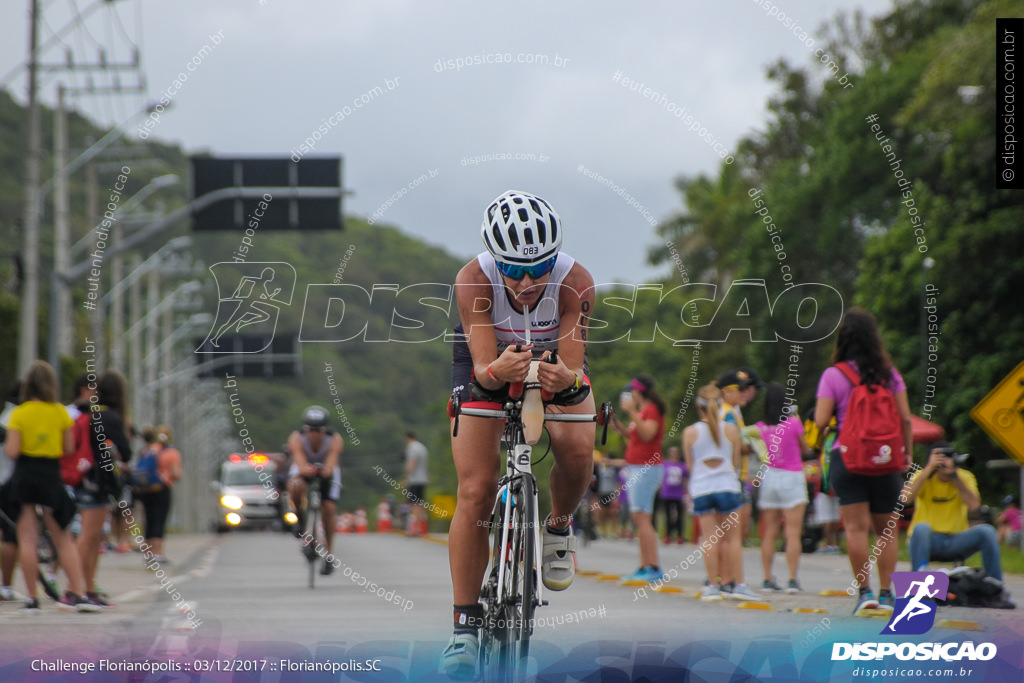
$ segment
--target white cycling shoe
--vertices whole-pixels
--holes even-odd
[[[443,673],[457,680],[470,680],[476,677],[479,642],[478,635],[470,633],[458,633],[453,635],[448,645],[441,656]]]
[[[553,591],[559,591],[564,590],[570,586],[574,580],[576,569],[576,562],[575,555],[577,547],[576,536],[570,532],[567,536],[550,533],[545,522],[542,537],[542,580],[545,587]]]

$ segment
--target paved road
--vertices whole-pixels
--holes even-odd
[[[26,665],[26,654],[52,657],[72,652],[82,659],[208,661],[225,658],[286,659],[381,660],[380,666],[391,670],[372,680],[389,680],[432,670],[451,629],[451,602],[445,539],[424,540],[377,534],[340,537],[339,556],[345,566],[310,590],[296,539],[269,532],[191,537],[169,577],[196,617],[193,625],[136,555],[104,557],[105,572],[120,571],[131,578],[106,587],[121,604],[118,610],[100,615],[59,613],[50,604],[40,618],[17,614],[17,605],[0,604],[0,679]],[[737,661],[759,642],[790,658],[804,656],[821,639],[876,640],[884,622],[851,616],[852,597],[819,597],[821,589],[842,590],[850,583],[846,556],[804,556],[800,567],[805,595],[773,597],[770,611],[740,609],[734,602],[704,603],[694,599],[704,575],[702,564],[680,569],[680,578],[669,585],[680,593],[622,586],[590,574],[580,578],[568,592],[547,595],[551,603],[539,611],[534,647],[539,666],[550,666],[571,651],[577,659],[662,657],[681,647],[726,647],[722,659]],[[580,570],[611,575],[632,572],[638,559],[635,543],[603,540],[580,550]],[[976,621],[986,634],[1003,634],[1024,643],[1024,611],[970,610],[945,608],[939,617]],[[681,567],[695,545],[663,547],[662,568]],[[758,585],[762,579],[758,550],[744,551],[748,582]],[[1024,578],[1012,577],[1010,590],[1024,599]],[[931,638],[957,636],[947,629],[934,629]],[[782,555],[776,558],[776,574],[785,574]],[[210,680],[288,680],[278,677],[223,679]],[[798,613],[797,609],[825,609],[828,613]]]

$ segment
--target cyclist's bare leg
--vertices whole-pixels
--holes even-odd
[[[549,480],[552,499],[551,528],[558,530],[567,528],[571,523],[572,516],[586,492],[593,476],[593,456],[596,425],[590,422],[582,423],[548,422],[546,426],[550,434],[555,463],[551,471]],[[595,412],[593,397],[589,397],[579,405],[566,407],[548,406],[548,412],[591,414]]]
[[[305,480],[300,477],[292,477],[288,483],[288,489],[290,500],[292,501],[296,511],[299,512],[305,508],[306,500],[306,492],[307,488]]]
[[[333,553],[333,539],[335,530],[336,508],[334,501],[323,498],[321,505],[322,518],[326,544],[328,553]]]
[[[488,561],[488,524],[494,503],[499,475],[498,447],[502,429],[502,421],[461,415],[459,423],[459,436],[452,438],[453,457],[458,479],[458,494],[456,508],[449,531],[449,555],[455,605],[476,604]]]

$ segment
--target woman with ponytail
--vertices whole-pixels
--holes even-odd
[[[616,430],[628,440],[625,458],[627,474],[626,489],[630,510],[636,527],[640,550],[640,568],[624,580],[650,581],[662,577],[658,556],[658,538],[652,522],[655,497],[663,481],[664,471],[662,456],[662,444],[664,435],[666,404],[655,388],[655,380],[651,375],[642,373],[636,376],[627,387],[630,393],[628,401],[624,396],[620,406],[629,416],[628,427],[624,427],[617,419],[612,420]]]
[[[708,580],[701,596],[702,601],[721,600],[723,596],[743,600],[759,600],[760,596],[748,588],[743,582],[739,511],[743,504],[740,481],[737,474],[740,464],[740,434],[735,424],[725,423],[720,419],[722,393],[714,384],[707,384],[699,390],[696,402],[699,421],[683,430],[682,442],[686,463],[690,472],[689,491],[693,504],[693,511],[699,518],[705,539],[702,546]],[[710,547],[715,543],[722,543],[724,552],[720,553]]]

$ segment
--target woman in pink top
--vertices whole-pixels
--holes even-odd
[[[859,586],[858,602],[854,613],[866,608],[894,609],[895,599],[890,589],[891,577],[897,562],[897,541],[878,540],[877,564],[881,589],[877,600],[871,589],[870,576],[874,556],[869,556],[869,532],[873,529],[878,539],[882,539],[891,519],[898,519],[897,508],[904,480],[900,472],[878,475],[855,474],[847,470],[837,443],[830,455],[829,480],[839,499],[841,516],[846,530],[848,553],[854,577],[854,586]],[[855,386],[834,364],[850,361],[866,385],[885,385],[893,395],[901,417],[906,467],[912,464],[912,442],[911,419],[906,387],[901,376],[892,363],[882,343],[874,317],[862,308],[854,307],[847,312],[840,326],[831,360],[832,366],[824,371],[819,382],[814,420],[819,429],[824,431],[835,413],[840,440],[848,403]],[[857,591],[851,585],[851,595]]]
[[[772,566],[781,516],[785,529],[785,552],[789,573],[787,593],[799,593],[802,589],[797,578],[799,558],[802,550],[801,535],[804,514],[808,500],[806,483],[803,471],[803,456],[811,452],[804,438],[804,428],[795,411],[790,411],[785,404],[785,394],[783,386],[771,382],[765,391],[765,420],[757,423],[768,450],[768,461],[752,482],[759,488],[758,506],[764,516],[764,534],[761,545],[761,552],[765,578],[763,590],[781,591],[772,574]]]

